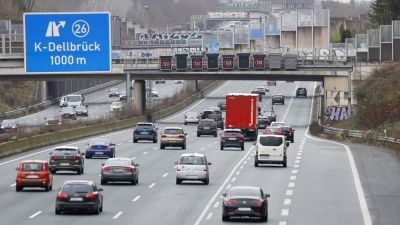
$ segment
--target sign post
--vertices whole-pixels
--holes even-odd
[[[29,74],[42,73],[73,73],[80,72],[84,73],[101,72],[111,72],[111,48],[110,25],[110,14],[106,12],[94,13],[24,13],[24,46],[25,72]]]

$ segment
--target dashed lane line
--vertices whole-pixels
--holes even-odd
[[[117,219],[119,217],[123,214],[123,211],[119,211],[113,218],[113,219]]]
[[[33,219],[34,218],[43,212],[41,211],[39,211],[35,213],[29,217],[29,219]]]

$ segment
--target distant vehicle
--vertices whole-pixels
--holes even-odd
[[[184,125],[187,125],[189,123],[194,123],[198,124],[199,123],[200,115],[199,113],[195,112],[187,112],[184,116]]]
[[[260,87],[255,87],[257,88],[253,91],[252,92],[252,93],[261,95],[265,95],[266,89],[264,87],[258,86]]]
[[[215,113],[214,112],[214,110],[204,110],[201,114],[201,119],[207,119],[208,115]]]
[[[78,105],[75,109],[76,115],[79,116],[86,116],[87,118],[88,114],[88,107],[83,105],[79,106]]]
[[[220,145],[220,150],[223,150],[225,146],[226,147],[238,147],[242,149],[240,150],[244,150],[244,137],[240,129],[225,129],[221,136]]]
[[[258,95],[254,94],[242,93],[234,93],[226,95],[226,113],[225,128],[230,129],[241,129],[245,139],[252,140],[256,140],[258,133],[257,123],[258,111]]]
[[[65,107],[74,107],[74,108],[78,106],[84,105],[84,100],[85,100],[83,95],[79,94],[71,94],[69,95],[63,96],[60,101],[60,106]]]
[[[115,144],[110,141],[111,140],[105,139],[93,139],[87,145],[86,151],[85,154],[85,158],[102,157],[114,158],[115,156]]]
[[[217,137],[217,126],[216,122],[212,119],[201,119],[197,127],[197,137],[199,137],[202,135],[214,135],[214,137]]]
[[[45,125],[61,125],[62,123],[62,119],[60,115],[48,115],[48,116],[44,118],[45,122]]]
[[[186,153],[181,155],[180,159],[176,163],[176,184],[181,184],[184,180],[197,181],[202,181],[205,185],[209,185],[209,170],[208,166],[211,165],[211,162],[208,162],[206,156],[200,153]]]
[[[10,119],[6,119],[1,122],[1,124],[0,128],[4,130],[4,131],[9,133],[16,132],[18,128],[18,123],[17,125],[16,120]]]
[[[22,191],[24,187],[40,187],[45,189],[45,191],[51,191],[53,184],[53,177],[49,170],[49,167],[47,162],[43,160],[23,160],[19,165],[17,169],[18,172],[16,178],[16,192]]]
[[[151,97],[159,97],[158,93],[156,89],[152,89],[151,92]]]
[[[108,92],[109,97],[119,97],[120,93],[120,90],[117,88],[110,88]]]
[[[71,119],[75,120],[77,119],[77,115],[75,110],[76,109],[70,106],[66,106],[68,107],[63,107],[61,111],[61,118],[64,119]]]
[[[211,107],[208,109],[213,111],[213,114],[218,114],[222,115],[222,112],[220,108],[218,107]]]
[[[165,84],[166,83],[165,80],[157,80],[156,79],[155,84]]]
[[[224,110],[226,110],[226,101],[224,100],[222,100],[218,102],[218,106],[221,111]]]
[[[177,84],[183,84],[185,82],[182,80],[175,80],[174,83]]]
[[[278,127],[285,126],[285,123],[283,122],[279,122],[273,121],[275,122],[271,122],[270,126],[273,127]]]
[[[78,175],[82,174],[84,171],[84,159],[83,157],[84,153],[82,153],[78,147],[72,146],[58,146],[60,147],[56,147],[48,154],[50,154],[49,167],[51,173],[53,174],[60,170],[75,171],[76,171]]]
[[[126,158],[111,158],[113,159],[108,159],[103,165],[101,171],[101,185],[109,184],[107,183],[110,182],[129,182],[134,185],[138,184],[139,180],[139,164],[137,164],[132,160],[134,159]]]
[[[224,128],[224,122],[223,118],[224,119],[221,114],[209,114],[207,118],[210,119],[214,120],[217,126],[217,128],[219,128],[223,130]]]
[[[263,134],[271,134],[280,135],[284,135],[283,129],[280,127],[274,126],[276,127],[271,126],[270,127],[266,127],[264,131],[263,130]]]
[[[68,106],[66,99],[66,96],[62,96],[60,99],[59,107],[60,105],[60,107],[64,107]]]
[[[186,149],[186,135],[187,135],[182,128],[178,127],[166,127],[162,133],[161,136],[160,145],[160,149],[165,149],[165,147],[181,147],[182,149]]]
[[[267,85],[270,86],[276,86],[277,84],[276,80],[267,80]]]
[[[269,194],[265,194],[263,190],[259,187],[247,186],[234,186],[229,189],[228,193],[223,193],[222,195],[224,198],[222,204],[222,221],[228,221],[232,217],[246,217],[244,218],[253,217],[259,217],[262,222],[266,222],[268,219],[268,199],[270,196]]]
[[[121,111],[122,111],[122,104],[119,100],[118,102],[112,102],[110,106],[110,112]]]
[[[302,96],[306,98],[307,98],[307,89],[305,88],[298,88],[296,91],[296,97]]]
[[[271,122],[268,117],[269,116],[262,115],[258,117],[258,127],[259,129],[263,129],[269,126]]]
[[[257,167],[261,164],[283,164],[283,167],[287,167],[287,146],[284,135],[263,134],[258,136],[256,144],[255,167]]]
[[[277,94],[273,95],[271,99],[272,99],[272,105],[277,104],[275,103],[280,103],[284,105],[284,102],[285,96],[281,94]]]
[[[262,84],[259,86],[264,88],[266,92],[269,92],[269,88],[268,84]]]
[[[119,97],[120,101],[125,100],[127,99],[127,95],[126,91],[121,91],[119,95]]]
[[[133,135],[133,143],[137,143],[140,140],[149,140],[154,142],[152,143],[157,143],[158,139],[158,128],[156,128],[155,124],[150,122],[139,122],[141,123],[137,123],[136,127],[134,128]]]
[[[284,134],[286,138],[286,140],[290,140],[292,144],[293,142],[294,144],[294,133],[295,129],[294,129],[290,126],[282,126],[281,129],[282,129]]]
[[[60,214],[64,211],[69,211],[80,212],[83,210],[91,212],[98,214],[103,211],[103,195],[100,193],[104,190],[97,186],[94,181],[73,180],[71,181],[65,181],[57,195],[56,199],[55,210],[56,215]]]

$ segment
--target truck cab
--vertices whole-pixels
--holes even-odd
[[[67,106],[71,107],[75,108],[75,107],[84,105],[84,96],[80,94],[72,94],[65,96],[66,107]]]

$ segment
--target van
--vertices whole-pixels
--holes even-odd
[[[287,167],[287,146],[286,141],[284,135],[280,135],[262,134],[264,135],[259,135],[255,144],[256,153],[255,158],[255,167],[259,167],[259,164],[281,164],[285,167]]]
[[[75,107],[84,105],[84,96],[80,94],[70,94],[65,97],[65,101],[67,102],[67,106],[74,107],[75,109]]]
[[[60,101],[59,106],[62,107],[66,107],[67,105],[66,96],[62,96],[60,99]]]

